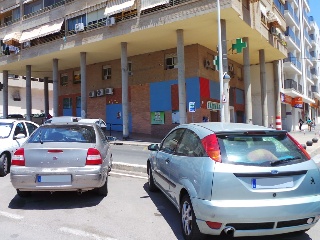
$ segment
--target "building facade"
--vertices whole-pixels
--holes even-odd
[[[221,22],[217,21],[217,2],[202,0],[190,1],[170,0],[166,1],[144,0],[99,1],[51,0],[20,1],[2,0],[0,4],[0,17],[1,21],[0,36],[3,51],[0,60],[0,72],[26,76],[26,92],[32,78],[50,78],[53,83],[53,115],[73,115],[92,118],[102,117],[115,130],[123,131],[125,136],[130,132],[137,132],[162,136],[177,124],[186,122],[213,121],[220,121],[223,113],[227,121],[236,122],[244,122],[267,126],[276,125],[276,119],[281,119],[282,107],[280,103],[282,61],[287,55],[287,43],[284,38],[287,29],[284,10],[285,2],[281,0],[220,0]],[[219,66],[218,31],[219,23],[221,27],[222,53],[222,66]],[[221,80],[218,69],[227,74],[231,79]],[[223,95],[220,90],[222,80],[224,88]],[[224,113],[220,110],[223,103],[226,109]],[[27,97],[27,101],[31,102],[31,97]],[[27,109],[27,115],[33,111]]]

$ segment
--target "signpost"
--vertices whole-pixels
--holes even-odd
[[[194,122],[194,113],[196,110],[195,106],[195,102],[189,102],[189,112],[193,113],[192,114],[192,122]]]

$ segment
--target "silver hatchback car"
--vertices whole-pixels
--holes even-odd
[[[112,155],[109,143],[100,127],[93,123],[83,123],[73,122],[71,123],[64,123],[46,124],[41,126],[34,132],[23,146],[15,152],[13,156],[10,176],[13,187],[17,189],[17,194],[22,197],[28,196],[33,191],[76,191],[81,192],[96,189],[99,194],[105,196],[108,194],[108,173],[111,169],[112,165]]]
[[[213,235],[227,235],[232,237],[271,235],[306,231],[317,223],[320,217],[320,173],[315,163],[303,147],[286,132],[249,124],[233,123],[219,123],[208,122],[202,123],[183,124],[170,131],[160,144],[152,144],[147,148],[151,150],[147,165],[149,191],[160,189],[176,207],[180,213],[182,231],[185,239],[201,239],[204,234]]]

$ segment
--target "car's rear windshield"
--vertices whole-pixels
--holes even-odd
[[[31,136],[28,141],[28,143],[36,143],[43,142],[41,143],[50,142],[69,142],[92,143],[96,143],[96,137],[94,129],[92,126],[88,126],[78,125],[80,126],[72,125],[62,125],[58,126],[54,125],[43,125],[38,128]]]
[[[0,123],[0,138],[7,138],[9,136],[13,126],[13,123]]]
[[[217,135],[219,142],[222,158],[222,162],[232,164],[259,166],[266,166],[268,167],[288,164],[292,164],[300,162],[307,161],[308,159],[298,147],[286,134],[272,135],[252,135],[235,134],[231,135]]]

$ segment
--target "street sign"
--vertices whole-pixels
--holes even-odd
[[[221,110],[221,106],[220,103],[216,102],[214,102],[208,101],[207,104],[207,109],[215,111],[217,110]]]
[[[195,112],[196,111],[195,106],[195,102],[189,102],[189,112]]]

